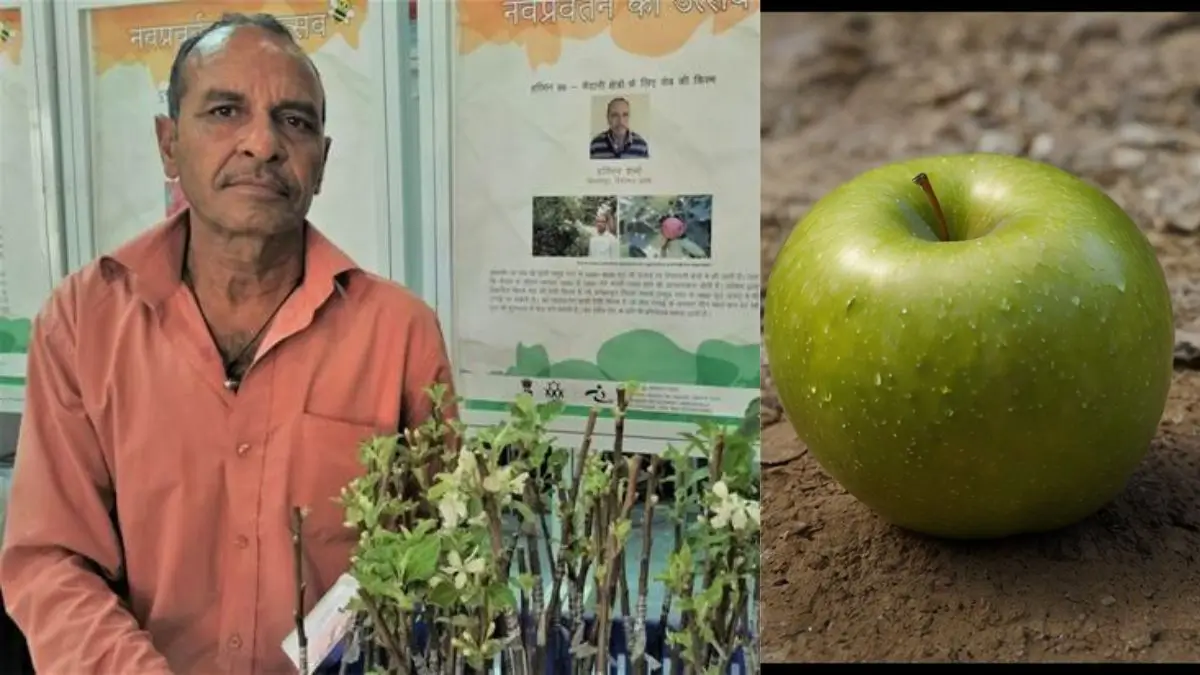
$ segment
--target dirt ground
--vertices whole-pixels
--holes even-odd
[[[1176,375],[1159,433],[1125,493],[1095,517],[1059,533],[974,544],[937,542],[895,530],[848,495],[821,470],[781,416],[764,354],[764,532],[762,645],[764,661],[1200,661],[1200,371],[1200,239],[1200,14],[1091,14],[763,15],[763,272],[791,228],[821,195],[866,169],[907,156],[979,150],[1019,153],[1053,163],[1100,185],[1143,226],[1169,276],[1178,330]]]

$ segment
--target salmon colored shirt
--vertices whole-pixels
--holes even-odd
[[[424,422],[433,406],[423,389],[436,382],[450,384],[450,369],[437,317],[422,301],[398,285],[362,271],[314,228],[308,227],[305,279],[276,317],[237,394],[223,388],[223,366],[188,287],[180,283],[187,211],[65,279],[37,318],[30,346],[27,394],[0,568],[6,607],[27,638],[40,675],[114,675],[296,672],[280,646],[294,626],[293,559],[288,521],[293,505],[311,508],[305,524],[308,611],[347,567],[356,534],[344,527],[341,507],[334,501],[342,488],[361,472],[356,451],[361,440]],[[113,592],[114,584],[128,584],[125,598]]]

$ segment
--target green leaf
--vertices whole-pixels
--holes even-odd
[[[446,580],[431,589],[427,596],[428,602],[442,609],[448,609],[454,606],[458,598],[458,591],[454,586],[452,580]]]
[[[439,474],[435,482],[429,489],[426,494],[426,500],[431,503],[435,503],[441,500],[447,492],[455,488],[451,474],[445,473]]]
[[[622,519],[617,521],[614,528],[614,533],[618,542],[624,543],[627,539],[632,529],[632,522],[628,519]]]
[[[761,399],[757,397],[748,404],[743,416],[743,419],[737,430],[737,434],[745,438],[748,443],[752,443],[760,438],[761,428]]]
[[[523,502],[514,500],[511,505],[520,515],[523,522],[530,523],[538,522],[537,517],[529,506]]]
[[[406,579],[410,581],[419,581],[424,582],[430,580],[437,571],[441,550],[441,540],[436,537],[428,537],[420,540],[406,552]]]
[[[487,598],[490,605],[497,610],[506,610],[515,609],[517,603],[513,591],[505,579],[504,581],[494,583],[488,586],[487,591]]]
[[[551,401],[540,404],[538,415],[541,422],[546,423],[552,421],[561,415],[565,408],[565,403],[561,401]]]

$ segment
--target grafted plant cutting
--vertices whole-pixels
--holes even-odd
[[[607,673],[617,651],[639,675],[661,670],[669,659],[672,672],[725,673],[736,659],[756,669],[757,642],[752,607],[757,594],[759,533],[757,422],[730,429],[705,423],[657,456],[626,453],[623,444],[628,403],[637,393],[633,384],[619,390],[616,407],[591,410],[580,447],[566,448],[548,432],[548,424],[563,412],[561,403],[537,403],[526,393],[516,399],[505,422],[474,433],[442,415],[445,390],[431,389],[437,410],[427,423],[398,436],[373,438],[359,449],[365,473],[342,492],[347,524],[361,532],[349,571],[359,587],[350,607],[356,617],[340,666],[387,674],[454,675],[492,670],[519,675]],[[613,424],[612,452],[597,452],[592,445],[599,424]],[[655,541],[655,519],[668,521],[669,541]],[[655,553],[667,563],[657,575],[650,575]],[[658,497],[669,483],[675,498],[666,505]],[[664,597],[661,608],[650,607],[652,594]]]

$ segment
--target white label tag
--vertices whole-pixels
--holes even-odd
[[[356,595],[359,587],[358,582],[348,574],[343,574],[320,600],[306,617],[304,622],[306,635],[308,642],[308,672],[301,675],[312,675],[329,655],[340,641],[350,632],[353,624],[353,613],[348,610],[348,604]],[[298,669],[300,665],[298,635],[294,629],[282,642],[282,649]]]

